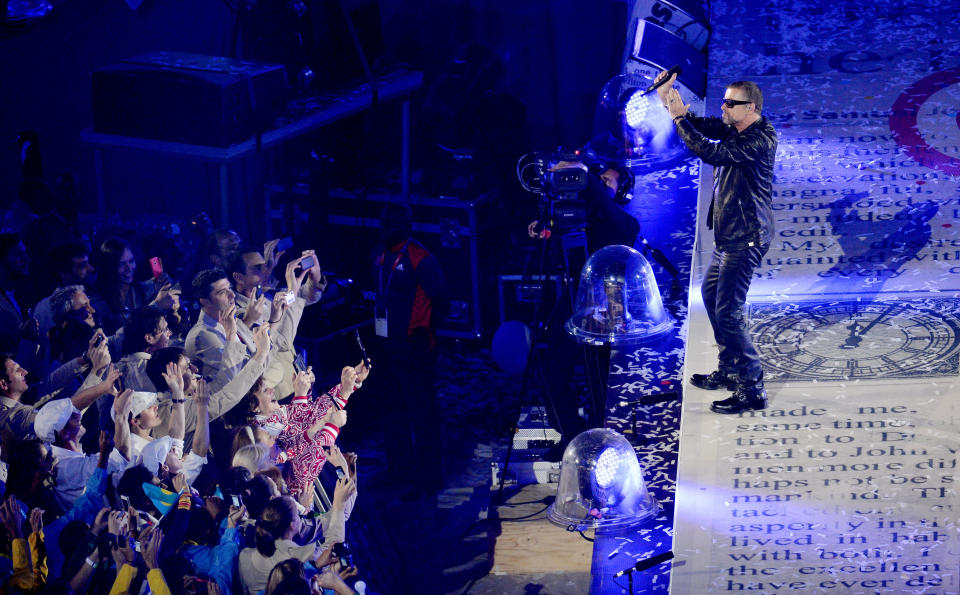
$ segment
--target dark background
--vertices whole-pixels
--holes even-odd
[[[347,4],[378,70],[400,63],[425,71],[427,90],[462,45],[475,41],[493,52],[502,62],[502,73],[496,83],[497,90],[520,101],[526,108],[526,123],[514,138],[532,148],[550,149],[560,144],[580,145],[589,137],[597,95],[605,81],[619,70],[626,29],[627,5],[617,1],[579,2],[572,0],[513,2],[417,0],[349,0]],[[19,130],[32,129],[39,131],[46,178],[70,171],[79,183],[81,210],[96,209],[92,151],[80,143],[80,132],[91,125],[90,72],[99,67],[146,52],[165,50],[229,56],[235,17],[226,4],[216,0],[147,0],[134,12],[121,0],[60,0],[51,15],[21,29],[7,29],[0,33],[0,78],[3,88],[0,98],[0,205],[10,205],[20,178],[15,139]],[[318,57],[318,79],[331,88],[360,73],[346,30],[338,14],[339,2],[309,1],[319,46],[332,51]],[[130,199],[176,201],[176,187],[185,183],[212,188],[210,170],[180,163],[171,165],[174,176],[158,176],[150,188],[115,180]],[[414,121],[420,123],[415,102]]]

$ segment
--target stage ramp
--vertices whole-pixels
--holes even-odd
[[[699,281],[709,261],[712,236],[702,225],[711,185],[703,182],[686,348],[673,549],[678,559],[670,577],[672,593],[960,593],[960,502],[955,481],[960,434],[960,139],[960,29],[954,26],[957,3],[871,3],[713,1],[708,106],[718,105],[728,81],[755,80],[765,93],[764,115],[771,119],[780,134],[774,200],[778,231],[749,295],[749,324],[764,364],[770,408],[729,417],[710,413],[709,403],[726,395],[692,388],[688,376],[716,368],[716,347],[699,295]]]

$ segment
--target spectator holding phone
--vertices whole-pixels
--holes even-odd
[[[324,535],[324,541],[298,545],[291,538],[299,532],[301,521],[296,503],[289,495],[268,501],[256,523],[256,536],[255,547],[242,549],[239,556],[239,573],[246,595],[253,595],[266,588],[270,573],[278,563],[292,558],[305,562],[310,562],[318,569],[328,564],[333,556],[332,545],[344,540],[343,527],[331,527],[331,532]],[[338,482],[330,514],[342,514],[344,503],[355,489],[355,484],[345,477]]]
[[[311,487],[327,458],[325,449],[334,445],[342,427],[347,421],[345,408],[351,395],[360,386],[370,373],[363,361],[356,366],[344,366],[341,375],[341,383],[317,397],[311,397],[314,377],[311,367],[297,374],[293,382],[295,397],[289,405],[279,406],[274,389],[261,382],[245,398],[245,407],[251,424],[275,437],[278,451],[277,463],[289,463],[286,483],[291,494],[309,499]],[[310,501],[300,503],[307,507]]]
[[[223,387],[256,351],[251,328],[242,320],[236,319],[236,295],[225,272],[217,268],[200,272],[193,281],[194,293],[202,308],[200,318],[187,335],[185,346],[186,352],[192,361],[199,362],[202,376],[210,382],[214,391]],[[274,352],[293,350],[293,342],[305,302],[298,297],[288,302],[287,295],[297,296],[308,271],[296,272],[304,256],[293,260],[286,266],[287,292],[278,292],[272,301],[269,322],[271,330],[272,348]],[[285,374],[293,375],[285,366],[278,364],[268,375],[275,385],[280,382]]]
[[[177,403],[188,401],[192,403],[201,398],[208,404],[203,413],[211,421],[218,419],[238,404],[264,372],[270,359],[271,349],[271,337],[266,327],[258,327],[252,334],[255,351],[253,356],[244,363],[238,374],[231,378],[223,387],[216,389],[196,374],[196,369],[181,348],[169,347],[154,354],[147,363],[147,373],[159,391],[158,397],[160,405],[158,411],[159,422],[150,429],[154,438],[166,435],[170,426],[173,411]],[[200,410],[190,405],[185,412],[185,441],[190,444],[194,433],[203,423]],[[228,315],[224,320],[230,325],[230,319]]]
[[[179,291],[168,277],[164,276],[144,281],[136,281],[137,261],[131,245],[118,237],[110,237],[99,246],[96,256],[98,275],[94,307],[100,316],[103,329],[108,335],[112,335],[129,321],[133,312],[142,306],[155,305],[165,312],[177,312],[179,308]]]

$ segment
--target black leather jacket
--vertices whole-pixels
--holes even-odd
[[[705,118],[689,115],[678,124],[678,133],[689,149],[703,161],[715,167],[714,194],[707,220],[708,227],[714,230],[716,246],[722,250],[733,250],[745,248],[752,242],[760,246],[768,246],[772,241],[774,230],[774,220],[771,206],[775,156],[778,140],[775,130],[768,120],[762,117],[739,134],[735,127],[724,124],[720,118]],[[708,139],[720,140],[715,143]]]

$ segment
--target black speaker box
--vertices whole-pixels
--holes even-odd
[[[170,52],[157,52],[136,57],[98,69],[92,73],[93,115],[96,132],[207,146],[224,147],[239,143],[272,126],[277,115],[285,106],[285,72],[283,66],[218,57]]]

